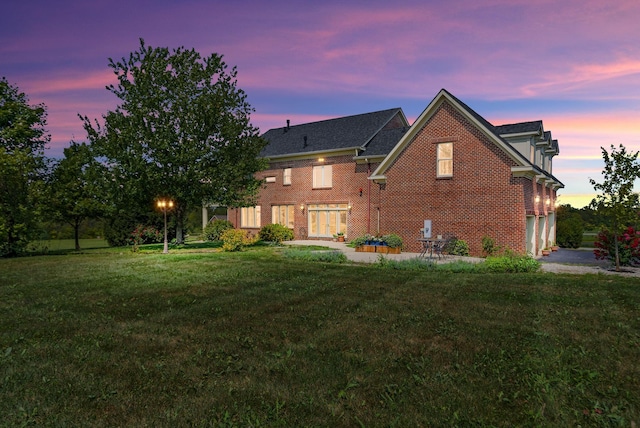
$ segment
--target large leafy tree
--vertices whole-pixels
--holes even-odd
[[[46,206],[53,219],[67,223],[72,226],[74,230],[75,246],[76,250],[80,250],[79,237],[79,230],[82,223],[85,219],[100,217],[105,211],[106,206],[103,196],[104,167],[94,158],[89,146],[83,143],[71,142],[70,146],[64,149],[64,158],[55,164],[47,188],[47,196]]]
[[[121,101],[115,110],[103,115],[104,125],[82,116],[85,128],[95,150],[109,168],[112,179],[114,200],[121,210],[137,207],[143,210],[151,208],[155,198],[170,197],[176,202],[175,215],[178,241],[182,241],[182,227],[189,207],[207,202],[230,206],[251,205],[261,183],[254,178],[254,173],[265,167],[264,163],[258,156],[265,143],[257,129],[250,124],[250,114],[253,110],[247,101],[245,93],[237,87],[237,68],[229,70],[221,56],[215,53],[204,58],[195,50],[148,47],[141,38],[139,49],[119,61],[109,60],[109,65],[117,77],[119,84],[106,87]]]
[[[0,80],[0,256],[13,256],[22,252],[37,233],[37,201],[42,189],[42,179],[46,171],[45,166],[44,150],[51,137],[45,131],[46,122],[46,108],[43,104],[31,106],[26,95],[4,78]]]
[[[603,178],[603,183],[596,182],[593,178],[590,182],[598,194],[591,202],[591,206],[607,219],[610,226],[610,230],[613,235],[616,270],[620,270],[620,260],[619,237],[629,225],[637,221],[638,217],[638,211],[640,207],[638,195],[634,190],[634,181],[640,177],[640,165],[638,161],[639,152],[627,152],[626,148],[622,145],[617,149],[611,144],[611,153],[607,152],[606,148],[601,148],[603,158],[605,166],[602,172]]]

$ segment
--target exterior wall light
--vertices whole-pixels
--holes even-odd
[[[538,195],[536,195],[534,199],[534,201],[536,204],[540,202],[540,196]]]
[[[300,207],[301,212],[304,213],[305,205],[303,204],[301,204]]]

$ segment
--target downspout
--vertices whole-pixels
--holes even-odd
[[[368,193],[367,191],[368,199],[368,206],[367,227],[367,233],[370,234],[370,228],[371,212],[370,214],[371,208],[371,181],[372,180],[368,179]],[[371,171],[370,167],[370,163],[369,162],[367,163],[368,167],[368,177],[370,177]]]

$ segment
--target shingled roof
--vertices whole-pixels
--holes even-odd
[[[539,132],[544,129],[542,123],[541,119],[536,121],[533,121],[501,125],[496,127],[497,132],[501,135],[506,135],[526,133],[534,133]]]
[[[269,158],[318,152],[365,148],[385,127],[400,127],[406,125],[406,119],[400,108],[379,111],[327,120],[272,129],[262,135],[269,142],[262,152],[260,156]],[[387,144],[389,135],[381,135],[372,148],[378,151]],[[400,116],[401,124],[394,125]]]

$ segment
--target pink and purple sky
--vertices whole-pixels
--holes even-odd
[[[34,0],[6,2],[0,14],[0,75],[27,94],[32,104],[43,103],[48,107],[48,129],[53,137],[47,155],[58,158],[71,140],[87,141],[77,113],[97,118],[116,107],[117,99],[104,88],[116,80],[107,65],[109,57],[120,59],[139,47],[139,37],[151,46],[196,48],[204,57],[214,52],[224,55],[227,64],[238,68],[238,83],[255,109],[251,122],[262,131],[285,125],[288,118],[294,124],[391,108],[400,106],[412,123],[441,88],[446,88],[494,125],[541,119],[560,144],[560,155],[554,159],[554,175],[565,184],[558,201],[582,208],[594,196],[589,177],[601,182],[602,159],[600,147],[621,144],[633,151],[640,151],[640,2],[634,0],[607,2],[600,0],[417,0],[413,1],[339,0],[308,1],[134,0]]]

